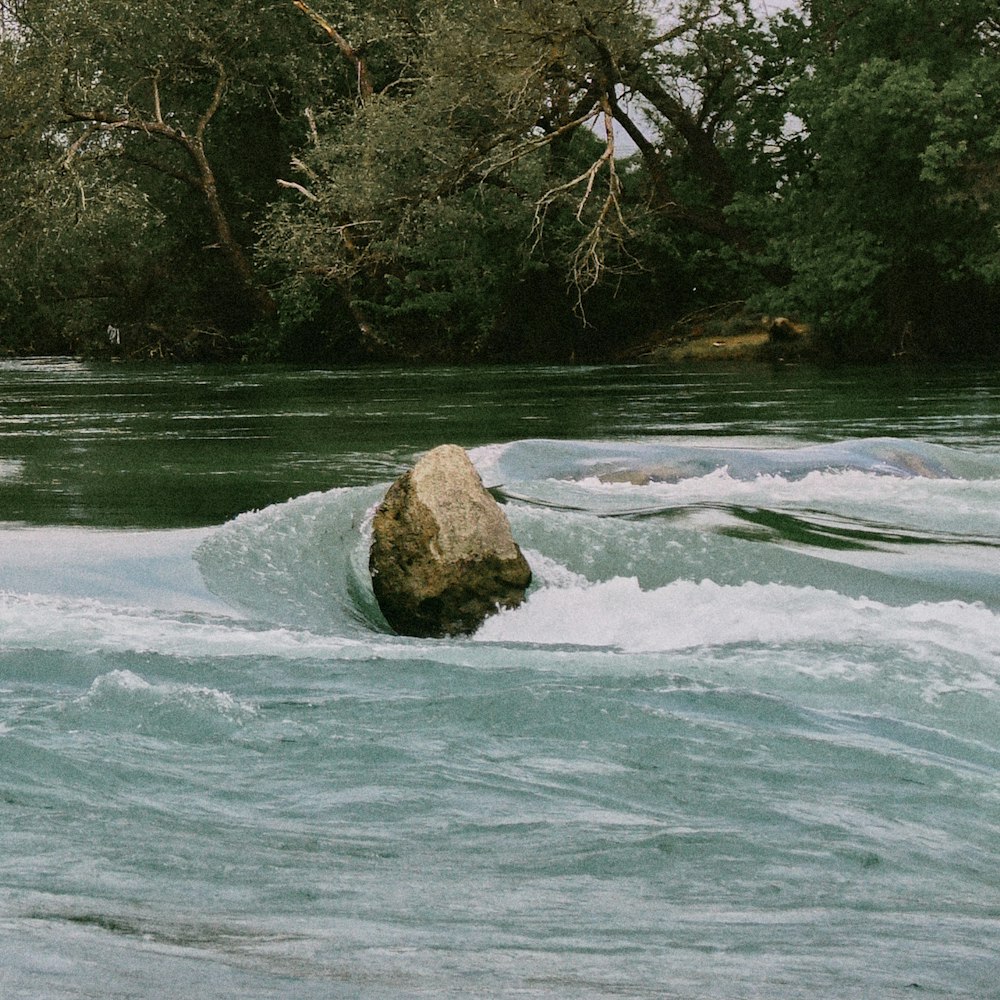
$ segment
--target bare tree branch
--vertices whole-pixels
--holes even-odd
[[[319,198],[313,193],[299,183],[277,178],[276,182],[279,187],[295,190],[311,201],[318,202]]]
[[[162,115],[155,76],[150,80],[154,87],[154,115],[151,119],[128,110],[117,114],[96,110],[81,111],[63,107],[67,122],[82,123],[90,127],[70,148],[74,155],[95,133],[120,130],[160,138],[181,148],[190,160],[195,172],[189,175],[168,166],[146,162],[147,166],[187,183],[200,192],[219,246],[223,251],[232,269],[242,282],[255,306],[264,316],[274,312],[275,305],[266,289],[261,286],[244,249],[234,235],[226,212],[219,197],[215,172],[206,153],[204,138],[208,127],[221,105],[226,85],[226,74],[223,66],[215,60],[209,60],[216,67],[216,79],[211,98],[197,121],[193,135],[187,134],[182,128],[167,124]]]
[[[624,237],[631,233],[624,217],[621,201],[622,190],[615,159],[615,120],[610,100],[605,96],[601,98],[598,115],[603,124],[605,143],[600,156],[584,171],[567,181],[549,189],[536,201],[534,219],[535,246],[541,240],[546,215],[554,203],[572,192],[582,190],[577,201],[574,215],[578,222],[584,223],[584,214],[591,202],[598,179],[606,171],[607,178],[604,197],[589,228],[572,253],[570,282],[576,293],[578,314],[583,314],[583,296],[601,280],[607,268],[607,252],[610,245],[623,246]]]
[[[587,124],[595,121],[599,117],[600,111],[592,107],[583,114],[542,135],[533,137],[518,145],[514,150],[499,161],[490,162],[486,158],[475,164],[475,168],[481,170],[487,175],[519,161],[526,156],[549,145],[559,138]]]
[[[153,98],[154,114],[154,118],[158,123],[163,124],[164,122],[161,108],[159,86],[159,72],[158,70],[152,75],[151,84]]]

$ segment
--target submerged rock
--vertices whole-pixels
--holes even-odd
[[[693,474],[677,466],[664,465],[642,466],[632,468],[618,468],[598,473],[598,478],[600,482],[608,484],[616,484],[620,483],[638,486],[646,486],[652,483],[677,483]]]
[[[512,535],[505,513],[487,491],[463,448],[444,444],[426,454],[391,486],[375,513],[369,564],[375,596],[388,624],[399,633],[427,638],[470,633],[498,609],[520,605],[531,579],[531,571]]]

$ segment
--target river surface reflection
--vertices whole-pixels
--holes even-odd
[[[23,522],[155,527],[203,526],[307,492],[392,479],[417,453],[446,441],[468,447],[527,438],[628,439],[655,436],[729,437],[824,441],[870,436],[911,437],[976,449],[994,437],[1000,424],[1000,374],[966,370],[943,372],[909,368],[823,371],[811,368],[670,370],[641,366],[307,370],[271,368],[91,365],[66,359],[0,362],[0,519]]]

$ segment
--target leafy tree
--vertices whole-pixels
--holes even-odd
[[[409,18],[384,45],[394,53],[378,70],[358,50],[358,78],[366,82],[350,120],[322,118],[295,162],[297,174],[265,228],[264,254],[289,276],[282,290],[285,301],[320,307],[323,287],[335,288],[351,302],[359,329],[374,349],[424,354],[401,327],[431,332],[433,344],[453,350],[444,329],[470,348],[489,340],[527,289],[542,302],[562,301],[555,311],[543,309],[547,324],[562,327],[573,310],[580,317],[622,318],[608,303],[617,291],[658,288],[676,311],[693,287],[685,257],[709,260],[709,271],[726,272],[720,247],[750,247],[753,236],[729,216],[737,190],[758,167],[741,144],[751,136],[759,149],[778,128],[782,115],[762,98],[753,103],[754,124],[744,120],[762,79],[775,75],[774,62],[753,54],[766,34],[747,3],[692,0],[655,18],[649,4],[629,0],[551,0],[545,3],[497,4],[489,0],[412,4]],[[448,248],[441,238],[459,227],[465,235]],[[622,144],[630,140],[636,152],[630,161],[622,160]]]
[[[8,244],[15,252],[36,242],[50,255],[70,254],[78,280],[59,287],[67,312],[80,317],[81,282],[88,289],[105,322],[159,330],[168,325],[234,333],[273,313],[272,299],[252,260],[253,231],[287,159],[290,137],[298,138],[301,116],[313,97],[345,92],[344,73],[333,73],[307,19],[293,4],[192,2],[118,4],[99,0],[34,0],[17,11],[18,35],[6,46],[7,79],[18,84],[19,100],[0,111],[5,179],[19,195],[7,217]],[[55,209],[76,193],[73,224]]]
[[[532,337],[540,354],[548,327],[554,355],[585,347],[577,335],[585,318],[618,329],[628,324],[631,297],[640,293],[650,312],[676,310],[734,275],[719,248],[751,248],[754,237],[731,210],[737,192],[761,171],[749,147],[763,148],[778,116],[756,93],[773,68],[752,52],[765,35],[748,4],[691,0],[658,13],[640,0],[569,0],[508,4],[484,0],[347,3],[192,3],[118,5],[103,0],[35,1],[22,13],[17,78],[49,80],[13,125],[27,123],[23,207],[32,208],[41,246],[67,263],[76,280],[51,282],[81,330],[105,314],[134,327],[159,331],[181,312],[187,325],[236,332],[278,309],[285,351],[333,326],[347,333],[324,339],[348,350],[352,339],[368,352],[472,356],[482,349],[532,351],[511,332],[531,323],[525,300],[538,302]],[[46,226],[74,190],[88,218]],[[626,136],[637,150],[630,162],[620,156]],[[264,234],[257,259],[250,252],[258,231]],[[39,289],[20,277],[22,293]]]
[[[921,352],[945,353],[997,346],[1000,341],[1000,289],[998,269],[1000,118],[1000,29],[994,4],[973,0],[882,0],[863,4],[837,0],[812,0],[800,22],[800,67],[788,109],[803,122],[805,152],[796,174],[777,193],[777,204],[770,218],[773,238],[793,277],[784,295],[852,355]]]
[[[249,351],[281,357],[600,357],[694,307],[737,298],[810,319],[849,352],[942,351],[997,346],[1000,117],[997,15],[987,0],[812,0],[765,19],[751,0],[312,0],[170,0],[123,5],[105,0],[0,0],[0,323],[5,341],[24,349],[52,345],[39,332],[57,330],[72,350],[96,344],[109,325],[121,329],[128,347],[200,355]]]

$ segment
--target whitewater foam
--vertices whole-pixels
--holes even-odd
[[[339,636],[325,636],[295,629],[258,627],[236,617],[229,619],[199,615],[173,616],[139,607],[122,607],[84,599],[77,600],[0,592],[0,627],[6,648],[37,648],[88,653],[115,651],[164,654],[173,656],[230,658],[264,656],[320,658],[350,656],[352,652],[363,653],[365,647],[358,640]]]
[[[531,594],[521,608],[505,610],[488,620],[475,635],[478,640],[610,647],[629,652],[665,651],[739,643],[777,645],[807,642],[819,635],[833,637],[839,642],[878,647],[905,648],[918,657],[934,650],[937,655],[958,654],[992,660],[1000,673],[1000,616],[983,606],[957,601],[898,607],[815,588],[749,582],[736,586],[681,580],[653,590],[643,590],[635,578],[620,577],[601,582],[542,587]]]
[[[257,710],[251,703],[240,700],[228,692],[205,686],[175,683],[152,683],[129,669],[117,669],[96,677],[87,692],[77,700],[77,705],[89,707],[113,707],[124,699],[160,705],[172,704],[201,712],[209,712],[240,721],[245,717],[257,715]]]
[[[154,684],[130,670],[114,670],[95,678],[86,694],[79,698],[79,704],[93,705],[117,698],[124,694],[160,701],[177,701],[210,709],[222,715],[256,714],[256,709],[247,702],[242,702],[228,692],[192,684]]]
[[[866,499],[882,504],[897,504],[908,507],[929,496],[959,499],[966,498],[973,504],[984,504],[984,500],[996,492],[998,480],[981,479],[909,477],[885,475],[869,470],[847,469],[816,469],[797,477],[763,472],[748,478],[735,476],[727,465],[700,476],[689,477],[676,482],[651,481],[640,488],[645,495],[668,497],[686,503],[710,502],[721,498],[736,501],[766,501],[771,504],[815,502],[819,499],[849,503],[858,501],[858,490]],[[591,475],[578,482],[599,493],[628,493],[637,489],[633,484],[610,482]]]

